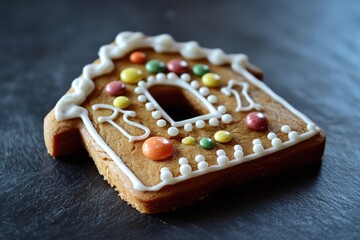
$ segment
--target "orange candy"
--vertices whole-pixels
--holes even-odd
[[[172,142],[166,138],[162,137],[151,137],[144,142],[142,146],[142,151],[145,157],[155,161],[159,161],[164,160],[172,156],[172,155],[174,151],[174,147]]]
[[[147,58],[146,59],[146,54],[144,52],[136,51],[138,52],[133,52],[130,56],[130,61],[133,63],[141,64],[146,62]]]

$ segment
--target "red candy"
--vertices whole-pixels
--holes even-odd
[[[130,56],[130,61],[133,63],[141,64],[146,62],[147,58],[145,53],[144,52],[136,51],[138,52],[133,52]]]
[[[187,62],[182,60],[175,59],[170,61],[167,64],[168,71],[173,72],[179,75],[185,73],[189,71],[189,67]]]
[[[106,85],[105,90],[110,96],[117,96],[121,95],[126,91],[126,87],[122,82],[118,81],[113,81],[111,82],[110,82]]]
[[[164,160],[172,156],[174,151],[174,147],[172,142],[166,138],[162,137],[151,137],[144,142],[142,146],[142,151],[145,157],[155,161],[159,161]]]
[[[267,128],[269,124],[268,120],[264,114],[260,112],[250,112],[246,117],[245,122],[247,126],[251,129],[256,131],[260,131],[265,129]]]

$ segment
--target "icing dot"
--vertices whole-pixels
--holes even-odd
[[[146,87],[146,82],[144,81],[139,81],[138,84],[139,87]]]
[[[229,160],[227,156],[222,156],[224,155],[220,156],[217,158],[217,163],[220,165],[225,165],[229,163]]]
[[[240,146],[242,145],[235,145],[234,148],[235,151],[240,150],[242,151],[244,149]]]
[[[136,94],[140,94],[143,93],[143,89],[139,87],[136,87],[134,91]]]
[[[181,165],[180,168],[180,173],[183,175],[188,175],[190,174],[192,170],[190,166],[191,165],[186,164],[185,165]]]
[[[221,78],[218,74],[212,73],[206,73],[206,74],[202,76],[202,82],[205,86],[210,87],[215,87],[219,86],[221,82]]]
[[[217,118],[212,118],[209,120],[209,124],[212,126],[218,126],[219,124],[219,122]]]
[[[188,164],[188,162],[187,158],[182,157],[182,158],[179,159],[179,164],[181,165]]]
[[[143,77],[142,71],[140,69],[134,68],[127,68],[123,70],[122,71],[120,75],[121,80],[126,83],[131,84],[135,84],[139,82]]]
[[[236,160],[241,160],[239,159],[243,158],[244,154],[242,150],[237,150],[234,152],[234,156]]]
[[[196,120],[195,126],[200,129],[205,127],[205,122],[202,120],[198,120],[197,122]]]
[[[142,146],[142,151],[145,157],[155,161],[165,160],[173,155],[174,147],[171,141],[166,138],[162,137],[151,137],[144,142]]]
[[[202,171],[206,170],[208,167],[208,163],[204,161],[200,162],[198,164],[198,169]]]
[[[146,63],[145,67],[147,71],[153,73],[157,73],[164,72],[166,70],[166,66],[165,66],[164,62],[163,62],[159,60],[151,60]]]
[[[233,119],[231,115],[229,114],[224,114],[221,118],[223,123],[227,124],[231,123]]]
[[[254,153],[258,153],[259,154],[263,152],[264,150],[264,149],[263,145],[259,144],[255,144],[253,147],[253,149]]]
[[[156,80],[160,81],[164,81],[166,79],[166,75],[163,73],[158,73],[156,76]]]
[[[264,114],[260,112],[250,112],[246,117],[245,122],[247,126],[251,129],[256,131],[260,131],[265,129],[267,128],[269,124],[268,120]]]
[[[189,136],[184,138],[183,138],[181,142],[183,143],[181,144],[188,145],[194,145],[196,141],[193,137]]]
[[[149,102],[145,104],[146,109],[150,111],[155,109],[155,108],[152,102]]]
[[[155,81],[155,77],[153,76],[149,76],[147,79],[148,82],[150,83]]]
[[[185,73],[181,75],[181,78],[182,80],[187,82],[191,80],[191,78],[189,74]]]
[[[316,127],[317,126],[313,123],[309,123],[307,126],[308,131],[315,131]]]
[[[201,76],[200,77],[207,73],[209,73],[210,70],[208,66],[204,64],[198,64],[194,65],[192,69],[193,73],[197,76]]]
[[[295,131],[291,131],[288,135],[289,139],[292,140],[297,140],[299,138],[299,134]]]
[[[146,62],[146,54],[144,52],[136,51],[137,52],[133,52],[130,56],[130,61],[133,63],[142,64]]]
[[[216,151],[216,155],[219,156],[226,155],[225,151],[221,149],[220,149]]]
[[[199,163],[200,162],[205,161],[205,157],[202,155],[196,155],[195,160],[195,161]]]
[[[152,113],[152,117],[155,119],[157,119],[161,118],[161,112],[159,111],[153,111]]]
[[[146,96],[144,95],[140,95],[139,97],[138,95],[138,99],[137,97],[138,101],[142,102],[146,102],[147,100]]]
[[[284,133],[289,133],[291,130],[290,126],[286,125],[284,125],[281,127],[281,131]]]
[[[130,105],[130,101],[127,97],[123,96],[118,96],[120,97],[116,97],[113,101],[113,105],[118,108],[123,109],[129,106]]]
[[[171,72],[167,74],[167,78],[171,80],[175,80],[178,79],[177,75],[175,73]]]
[[[217,110],[222,114],[226,113],[227,110],[225,106],[224,105],[220,105],[222,106],[219,106]]]
[[[157,126],[160,127],[165,127],[166,125],[166,121],[162,119],[158,120],[157,121]]]
[[[192,80],[190,84],[191,86],[192,87],[195,89],[198,89],[200,86],[199,82],[195,80],[193,80],[193,82]]]
[[[209,93],[209,89],[206,87],[202,87],[199,89],[199,93],[204,96],[207,96]]]
[[[207,149],[211,149],[214,145],[214,143],[212,139],[208,138],[202,138],[199,143],[202,148]]]
[[[231,133],[227,131],[221,130],[222,131],[217,131],[214,135],[214,139],[218,142],[222,143],[226,143],[232,140],[232,135]]]
[[[272,140],[278,136],[274,133],[272,132],[270,132],[267,136],[268,139],[271,140]]]
[[[167,133],[171,136],[176,136],[180,133],[179,132],[178,128],[174,127],[170,127],[167,131]]]
[[[171,180],[173,177],[172,173],[170,172],[168,168],[164,167],[160,169],[161,174],[160,177],[162,181],[166,182]]]
[[[259,144],[262,144],[262,141],[259,139],[255,139],[252,141],[253,145]]]
[[[207,97],[207,100],[211,103],[217,103],[217,97],[215,95],[211,95]]]
[[[193,129],[193,127],[191,123],[186,123],[184,126],[184,130],[188,132],[191,132]]]
[[[187,62],[183,60],[173,59],[174,60],[170,60],[167,64],[167,69],[171,72],[173,72],[179,75],[185,73],[189,71],[189,67]]]
[[[271,140],[271,143],[273,147],[277,148],[281,146],[282,144],[282,143],[281,139],[277,138],[275,138]]]
[[[126,92],[126,88],[125,84],[122,83],[118,81],[112,81],[107,84],[105,88],[106,93],[111,96],[117,96],[121,95]]]

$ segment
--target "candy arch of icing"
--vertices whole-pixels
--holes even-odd
[[[75,118],[81,118],[90,135],[105,152],[110,156],[120,169],[129,179],[132,183],[135,190],[142,191],[157,191],[166,185],[174,184],[194,177],[233,166],[280,150],[291,146],[301,141],[308,139],[318,133],[320,130],[317,126],[312,130],[299,135],[293,140],[283,143],[280,147],[267,149],[260,153],[256,153],[246,156],[248,158],[241,161],[230,160],[228,164],[224,165],[214,165],[202,171],[194,171],[187,175],[183,175],[173,178],[169,181],[163,181],[153,186],[145,186],[127,166],[123,162],[120,158],[108,145],[97,132],[90,120],[87,109],[78,105],[83,103],[88,95],[94,90],[95,85],[92,79],[111,72],[114,68],[114,64],[112,60],[120,58],[132,51],[137,49],[149,47],[160,53],[167,52],[178,52],[184,57],[190,59],[197,59],[206,58],[211,64],[218,65],[229,63],[232,69],[257,87],[261,89],[267,94],[301,119],[308,125],[314,125],[310,119],[293,107],[282,98],[276,94],[262,82],[257,79],[244,68],[248,63],[247,55],[241,54],[225,54],[221,49],[210,49],[200,47],[198,43],[193,41],[181,43],[175,42],[170,35],[164,34],[152,37],[148,37],[139,32],[122,32],[116,36],[115,43],[102,46],[99,51],[100,62],[87,65],[83,68],[82,75],[74,80],[71,86],[74,92],[65,94],[58,102],[55,107],[55,116],[58,121]]]
[[[163,80],[157,79],[153,81],[143,82],[138,82],[137,92],[140,94],[144,94],[147,99],[153,104],[156,110],[160,112],[162,117],[169,122],[172,127],[182,127],[188,123],[193,124],[200,120],[206,121],[212,118],[220,118],[224,115],[218,111],[208,100],[190,85],[177,76],[171,77],[173,78],[165,77]],[[166,112],[157,102],[152,96],[148,89],[154,86],[162,86],[160,85],[174,86],[182,88],[194,95],[197,99],[201,101],[204,106],[209,110],[209,113],[198,116],[180,121],[174,121]]]

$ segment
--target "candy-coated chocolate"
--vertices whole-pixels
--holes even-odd
[[[199,143],[202,148],[207,149],[211,149],[214,145],[214,143],[212,139],[208,138],[202,138]]]
[[[219,86],[221,82],[221,78],[218,74],[212,73],[208,73],[202,76],[202,82],[205,86],[210,87],[215,87]]]
[[[268,120],[264,114],[260,112],[250,112],[246,117],[245,122],[247,126],[251,129],[257,131],[262,131],[260,130],[268,129],[267,128],[269,124]]]
[[[142,146],[142,151],[145,157],[155,161],[159,161],[164,160],[169,158],[173,155],[174,149],[173,143],[169,140],[167,138],[161,137],[151,137],[144,142]]]
[[[125,84],[124,84],[119,81],[112,81],[108,83],[105,88],[106,93],[111,96],[119,96],[126,92],[126,88]]]
[[[145,67],[147,71],[153,73],[157,73],[164,72],[166,70],[166,66],[165,66],[164,62],[163,62],[159,60],[151,60],[146,63]]]
[[[146,62],[147,58],[145,53],[140,51],[135,51],[137,52],[133,52],[130,56],[130,61],[133,63],[142,64]]]
[[[181,144],[188,145],[194,145],[196,141],[193,137],[189,136],[184,138],[183,138],[181,142],[183,143]]]
[[[126,108],[130,105],[130,101],[127,97],[123,96],[118,96],[120,97],[116,97],[113,101],[113,105],[118,108],[122,109]]]
[[[232,135],[231,133],[227,131],[221,130],[222,131],[217,131],[214,135],[214,139],[218,142],[222,143],[226,143],[232,140]]]
[[[127,68],[123,70],[122,71],[120,75],[122,81],[129,84],[135,84],[139,82],[143,77],[142,71],[139,69],[131,67],[132,68]]]
[[[187,62],[183,60],[176,59],[172,59],[174,60],[170,60],[167,64],[167,67],[168,71],[173,72],[179,75],[180,75],[189,71],[189,67]]]
[[[210,70],[208,66],[204,64],[198,64],[194,65],[192,69],[193,73],[197,76],[201,76],[200,77],[207,73],[209,73]]]

